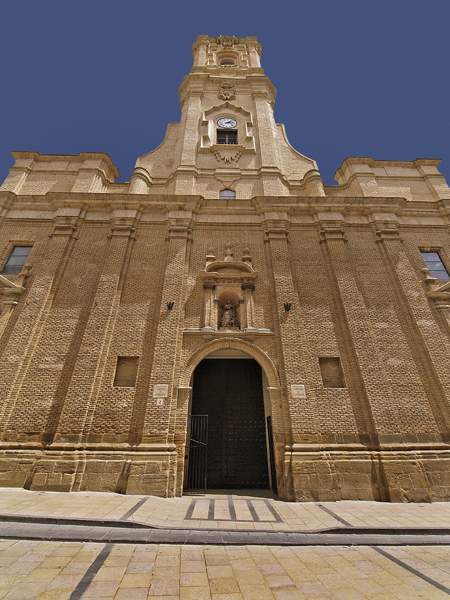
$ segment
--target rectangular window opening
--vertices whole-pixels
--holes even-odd
[[[438,250],[421,250],[422,258],[431,276],[437,279],[441,280],[446,281],[450,279],[450,275],[444,263]]]
[[[339,357],[319,357],[319,364],[324,388],[346,388],[344,376]]]
[[[117,359],[116,371],[114,381],[114,387],[135,387],[136,382],[139,357],[131,357],[119,356]]]
[[[6,275],[9,274],[16,274],[20,273],[31,251],[32,247],[31,245],[15,245],[12,249],[8,258],[4,266],[2,273]]]
[[[237,130],[226,130],[218,129],[217,132],[217,143],[220,144],[238,144]]]

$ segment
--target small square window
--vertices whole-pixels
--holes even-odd
[[[20,273],[22,269],[25,264],[32,247],[33,246],[18,245],[13,247],[7,260],[5,264],[2,272],[5,274],[16,274]]]
[[[324,387],[331,388],[346,388],[344,376],[339,357],[319,357],[319,363],[323,384]]]
[[[135,387],[137,375],[138,363],[138,357],[127,357],[119,356],[117,359],[117,363],[114,381],[114,387]]]
[[[228,189],[224,189],[219,192],[219,198],[222,199],[236,199],[236,193],[234,190]]]
[[[421,250],[421,254],[425,264],[429,271],[431,276],[437,279],[445,281],[449,280],[450,277],[445,265],[444,264],[438,250]]]

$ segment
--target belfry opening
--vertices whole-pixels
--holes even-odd
[[[209,357],[201,361],[194,371],[191,408],[189,418],[189,431],[186,462],[185,487],[186,491],[230,489],[271,489],[275,491],[275,475],[270,407],[264,391],[264,374],[258,362],[250,357],[240,357],[231,358]]]

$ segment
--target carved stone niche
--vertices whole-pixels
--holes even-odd
[[[201,274],[204,291],[204,316],[203,329],[211,331],[256,331],[254,319],[254,293],[257,276],[254,270],[248,249],[245,250],[242,260],[235,260],[230,245],[227,245],[224,260],[217,260],[213,250],[207,252],[205,269]]]

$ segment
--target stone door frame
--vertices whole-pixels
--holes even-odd
[[[274,363],[264,351],[255,345],[235,337],[223,339],[216,339],[205,344],[195,351],[188,360],[181,374],[177,391],[177,420],[175,437],[177,449],[177,466],[175,494],[181,496],[183,492],[185,471],[186,467],[185,463],[188,419],[191,402],[192,382],[195,369],[200,362],[216,351],[227,350],[239,351],[254,359],[261,367],[267,383],[265,390],[267,394],[271,408],[275,462],[278,492],[279,497],[287,499],[290,479],[290,464],[285,465],[285,455],[284,451],[286,443],[285,432],[282,422],[282,404],[284,400],[279,375]]]

